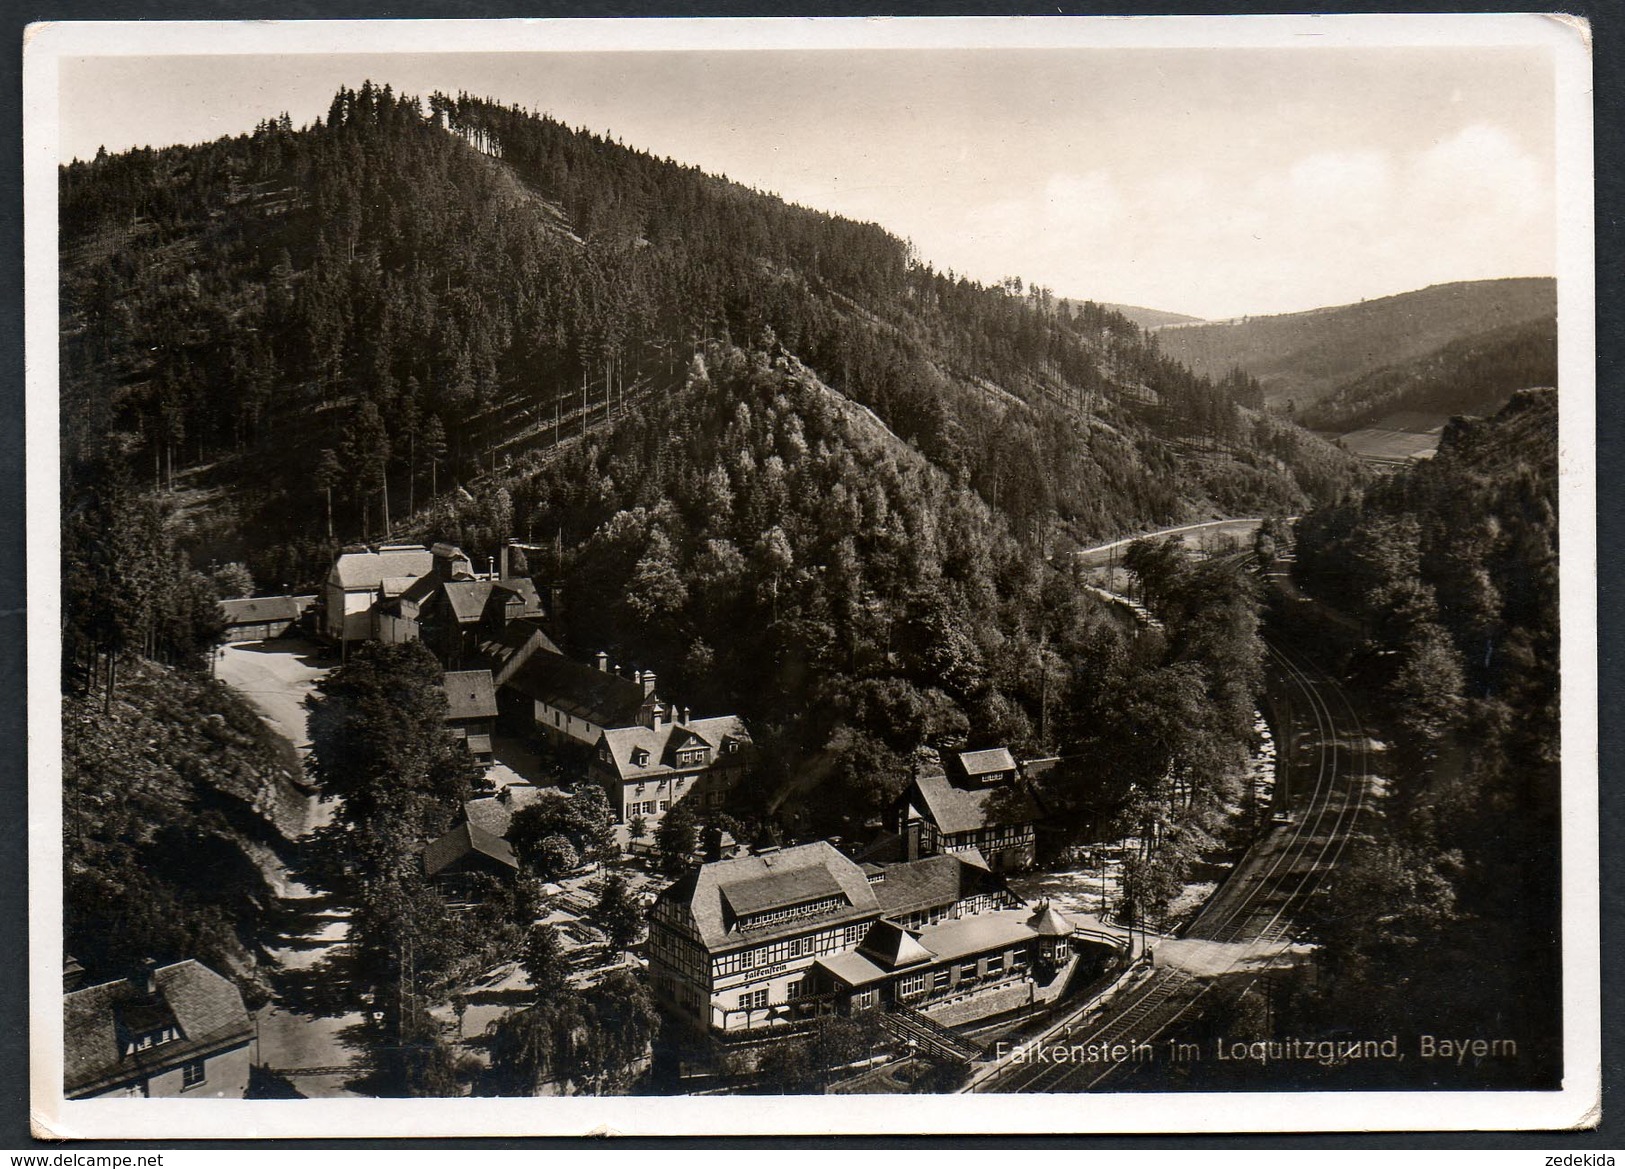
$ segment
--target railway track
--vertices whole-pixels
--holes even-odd
[[[1295,916],[1339,862],[1368,799],[1370,777],[1365,736],[1351,704],[1334,679],[1297,654],[1276,644],[1267,644],[1268,659],[1284,695],[1292,749],[1286,761],[1292,819],[1257,840],[1233,873],[1181,935],[1185,950],[1183,965],[1201,968],[1202,975],[1174,966],[1156,967],[1142,983],[1115,996],[1105,1014],[1091,1021],[1085,1008],[1056,1025],[1021,1058],[1012,1058],[993,1073],[975,1077],[969,1090],[981,1092],[1077,1092],[1097,1089],[1113,1078],[1145,1065],[1136,1055],[1200,1006],[1219,978],[1244,971],[1262,946],[1289,945],[1297,927]],[[1033,1050],[1056,1045],[1067,1047],[1070,1060],[1033,1059]]]

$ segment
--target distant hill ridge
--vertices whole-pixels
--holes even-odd
[[[1156,329],[1169,326],[1207,323],[1202,318],[1147,307],[1110,303],[1106,303],[1102,307],[1119,314],[1145,329]]]
[[[1450,283],[1372,300],[1290,314],[1160,328],[1155,335],[1162,352],[1208,377],[1219,377],[1237,366],[1258,379],[1271,405],[1291,402],[1300,409],[1332,393],[1337,387],[1381,368],[1420,358],[1462,338],[1556,316],[1556,287],[1553,278],[1536,277]]]
[[[1411,360],[1383,366],[1340,385],[1320,401],[1298,413],[1300,422],[1320,430],[1337,431],[1372,425],[1397,412],[1426,417],[1433,426],[1456,414],[1483,416],[1496,413],[1516,390],[1557,384],[1557,330],[1554,316],[1473,333]]]
[[[136,150],[61,170],[63,454],[69,465],[91,464],[118,450],[131,474],[182,506],[195,554],[244,561],[267,588],[299,587],[326,568],[334,544],[395,531],[430,498],[460,487],[488,503],[488,514],[459,537],[476,556],[533,519],[531,500],[496,498],[499,469],[611,430],[644,400],[682,387],[694,357],[715,343],[792,357],[1002,514],[1035,547],[1058,531],[1085,540],[1207,515],[1297,511],[1351,473],[1346,456],[1304,432],[1255,415],[1263,394],[1247,378],[1204,378],[1163,354],[1138,324],[1099,304],[1061,302],[1044,289],[983,285],[932,267],[882,228],[807,209],[527,112],[463,95],[408,99],[366,84],[337,92],[325,120],[297,130],[285,118],[203,146]]]

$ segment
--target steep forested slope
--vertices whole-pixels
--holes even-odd
[[[1546,277],[1453,283],[1369,301],[1299,313],[1160,329],[1156,335],[1163,352],[1207,376],[1218,377],[1237,366],[1258,379],[1272,405],[1293,401],[1300,409],[1332,392],[1339,384],[1386,366],[1423,357],[1460,338],[1506,326],[1553,318],[1556,312],[1556,282]]]
[[[147,957],[167,962],[191,957],[252,983],[256,949],[269,938],[273,895],[258,861],[281,846],[301,828],[303,799],[291,785],[289,766],[256,714],[222,685],[194,672],[160,666],[142,659],[123,669],[111,694],[69,694],[64,699],[64,943],[94,980],[127,976]]]
[[[1059,829],[1175,822],[1225,796],[1245,759],[1258,664],[1221,634],[1141,638],[1016,536],[1008,519],[790,356],[713,344],[694,360],[684,385],[581,444],[498,477],[497,508],[550,546],[531,554],[530,570],[563,580],[562,631],[579,655],[605,649],[624,669],[656,669],[664,696],[697,712],[746,715],[763,758],[750,791],[735,793],[733,831],[751,840],[776,816],[796,830],[862,835],[909,779],[917,748],[1007,745],[1023,755],[1056,754],[1091,762],[1056,772],[1048,789]],[[423,530],[466,541],[491,523],[490,498],[447,498],[423,517]],[[1198,610],[1227,629],[1251,629],[1231,611],[1238,596],[1224,583],[1204,578]]]
[[[1258,391],[1245,377],[1215,383],[1166,358],[1134,323],[1100,306],[1063,304],[1041,289],[988,288],[933,268],[880,228],[811,211],[527,113],[460,96],[419,103],[367,85],[338,93],[325,123],[299,130],[275,118],[242,138],[74,162],[62,171],[64,429],[68,460],[110,447],[180,502],[195,545],[249,561],[257,579],[272,587],[302,583],[324,563],[335,538],[382,534],[433,490],[442,490],[680,385],[688,358],[706,339],[776,346],[789,352],[1010,518],[1020,539],[1039,548],[1065,530],[1089,537],[1229,510],[1295,510],[1346,480],[1349,463],[1302,433],[1249,416]]]
[[[1374,424],[1391,413],[1402,411],[1432,415],[1495,414],[1516,390],[1557,384],[1557,329],[1554,317],[1475,333],[1414,360],[1388,365],[1341,384],[1325,398],[1299,413],[1300,421],[1319,430],[1346,431]]]
[[[1311,1011],[1336,1026],[1514,1038],[1521,1054],[1511,1063],[1447,1069],[1462,1086],[1551,1080],[1559,1066],[1560,672],[1557,567],[1557,402],[1554,390],[1521,391],[1492,419],[1454,421],[1446,430],[1436,458],[1376,483],[1366,494],[1311,513],[1300,524],[1298,574],[1311,591],[1361,618],[1369,637],[1350,668],[1380,699],[1376,710],[1392,748],[1385,769],[1394,782],[1373,837],[1359,846],[1315,930],[1327,953]]]

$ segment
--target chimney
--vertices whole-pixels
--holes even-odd
[[[609,659],[607,653],[603,651],[599,651],[595,657],[597,668],[602,672],[608,672],[608,668]]]
[[[85,968],[71,955],[67,955],[64,960],[63,971],[63,985],[64,993],[69,993],[78,989],[84,984]]]
[[[132,981],[141,992],[149,996],[156,996],[158,989],[156,979],[156,974],[159,964],[155,959],[147,958],[142,960],[139,973]]]
[[[682,708],[682,715],[681,722],[686,725],[691,722],[691,708],[686,705]]]
[[[905,823],[903,831],[906,861],[914,861],[921,858],[921,847],[922,823],[919,819],[913,819]]]
[[[500,548],[500,579],[506,580],[511,578],[510,557],[510,552],[512,540],[504,540]]]
[[[488,570],[487,574],[488,578],[495,579],[496,573],[496,561],[494,557],[488,556]]]
[[[653,695],[655,691],[656,681],[656,675],[654,671],[651,670],[643,672],[640,679],[645,697]]]

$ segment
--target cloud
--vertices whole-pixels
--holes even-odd
[[[1537,160],[1518,146],[1514,139],[1498,127],[1479,123],[1467,126],[1449,138],[1441,140],[1415,158],[1408,175],[1412,200],[1431,207],[1446,206],[1467,214],[1500,214],[1518,217],[1551,204],[1550,184]]]

